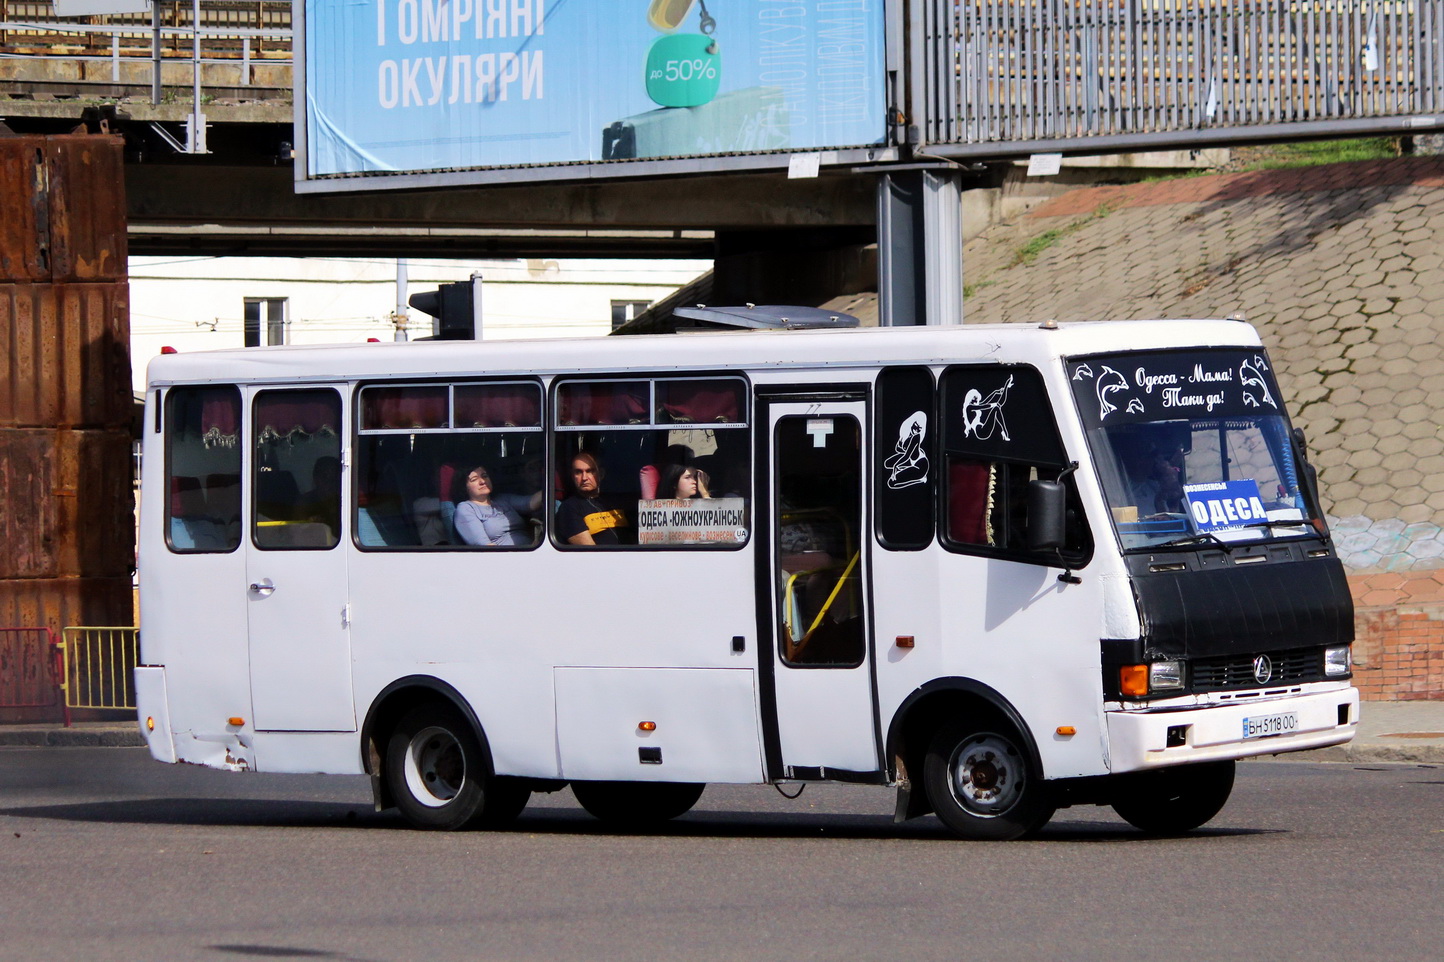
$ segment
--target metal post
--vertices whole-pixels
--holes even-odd
[[[200,154],[207,153],[205,119],[201,107],[201,49],[200,26],[200,0],[192,0],[193,64],[193,108],[188,124],[187,152]]]
[[[406,259],[398,258],[396,264],[396,304],[391,316],[391,320],[394,326],[394,342],[406,342],[408,338],[408,330],[409,320],[407,295],[408,285],[408,265]]]
[[[55,640],[55,634],[53,630],[46,628],[47,634],[50,639],[51,649],[53,656],[53,670],[55,674],[57,697],[62,710],[63,727],[70,728],[72,724],[68,686],[68,668],[64,644]]]
[[[160,4],[161,0],[151,0],[152,29],[152,105],[160,105],[162,98],[162,62]]]
[[[961,187],[959,173],[948,167],[932,169],[912,169],[881,175],[878,190],[879,323],[883,326],[937,325],[963,322],[962,285]]]
[[[482,340],[482,325],[483,315],[482,294],[483,276],[480,271],[471,273],[473,321],[473,340]]]

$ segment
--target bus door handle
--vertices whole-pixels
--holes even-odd
[[[271,593],[275,591],[277,586],[268,578],[264,578],[257,582],[251,583],[249,586],[250,591],[267,596]]]

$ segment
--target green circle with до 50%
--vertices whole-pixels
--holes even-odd
[[[654,42],[648,54],[646,69],[646,87],[648,95],[654,102],[663,107],[694,107],[710,102],[717,94],[720,86],[721,66],[720,54],[712,38],[699,34],[684,34],[663,37]]]

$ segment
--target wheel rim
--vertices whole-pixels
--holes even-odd
[[[1021,755],[1010,741],[995,734],[979,734],[964,740],[954,749],[948,764],[949,786],[958,804],[972,815],[987,818],[1004,814],[1016,804],[1024,793],[1026,774]]]
[[[434,808],[442,807],[454,799],[461,790],[466,778],[466,766],[463,748],[453,733],[444,728],[432,726],[417,732],[411,739],[407,749],[405,772],[407,786],[413,798],[422,805]]]

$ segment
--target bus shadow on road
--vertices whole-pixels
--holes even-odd
[[[1140,842],[1182,842],[1198,840],[1290,834],[1287,830],[1274,829],[1204,826],[1182,834],[1149,834],[1122,823],[1069,821],[1062,819],[1053,821],[1039,833],[1036,840],[1041,841],[1083,843]]]
[[[741,838],[939,841],[953,843],[960,841],[934,817],[929,816],[898,824],[886,816],[827,813],[788,813],[753,811],[695,811],[673,821],[634,829],[602,823],[579,810],[559,807],[539,807],[526,812],[514,823],[492,833],[590,837]],[[285,828],[359,828],[384,831],[414,831],[396,812],[377,813],[365,804],[271,799],[156,798],[152,799],[0,808],[0,816],[97,823]],[[1181,836],[1153,836],[1119,823],[1056,819],[1029,841],[1033,843],[1086,843],[1179,841],[1286,834],[1283,830],[1206,826]]]
[[[1,808],[0,815],[22,818],[55,819],[65,821],[130,824],[260,827],[306,827],[383,826],[400,823],[395,814],[377,814],[367,805],[342,803],[286,800],[241,799],[152,798],[152,799]]]
[[[546,809],[526,815],[504,831],[551,835],[647,837],[750,838],[800,839],[815,838],[959,843],[960,839],[935,818],[927,816],[903,823],[894,823],[890,817],[841,814],[791,814],[738,811],[696,811],[671,822],[645,828],[627,829],[601,823],[582,813]],[[1181,836],[1148,835],[1123,823],[1054,821],[1027,843],[1085,843],[1171,841],[1278,834],[1281,830],[1267,829],[1204,827]]]

